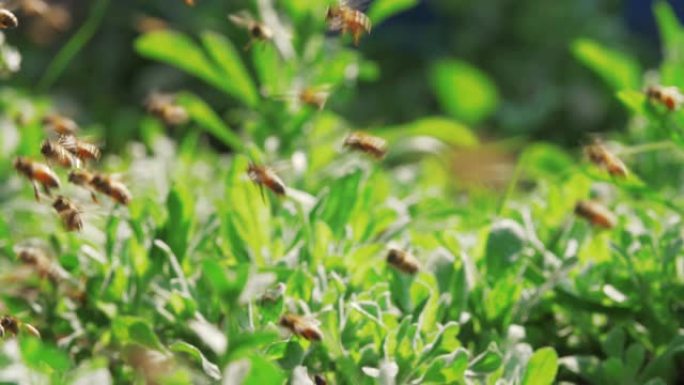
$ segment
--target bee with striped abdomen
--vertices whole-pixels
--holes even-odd
[[[585,219],[594,226],[606,229],[610,229],[615,226],[617,221],[613,213],[609,211],[606,207],[595,201],[578,201],[574,210],[575,214]]]
[[[285,314],[280,318],[279,325],[287,329],[292,333],[298,336],[306,339],[310,341],[321,341],[323,337],[323,334],[313,320],[298,315],[290,314]]]
[[[64,168],[75,168],[80,167],[79,159],[60,143],[60,141],[54,142],[46,139],[41,146],[41,154],[50,162],[55,163]]]
[[[361,132],[354,132],[347,136],[344,142],[344,146],[356,150],[366,153],[377,159],[383,158],[387,152],[387,143],[384,139]]]
[[[39,183],[47,195],[51,196],[50,189],[55,189],[60,187],[59,179],[52,169],[47,165],[33,161],[27,158],[19,157],[14,160],[13,165],[17,171],[31,181],[33,187],[36,200],[40,201],[38,186]]]
[[[389,265],[390,265],[396,269],[403,272],[407,274],[413,275],[417,273],[419,269],[419,265],[417,260],[409,253],[405,251],[395,248],[391,248],[388,252],[386,259]]]
[[[75,204],[65,197],[60,195],[56,197],[55,201],[53,202],[53,206],[60,218],[64,227],[68,231],[78,231],[82,230],[83,224],[81,216],[81,211]]]
[[[263,192],[263,186],[265,186],[279,196],[286,196],[286,187],[284,183],[273,170],[265,166],[260,166],[253,163],[250,163],[248,167],[247,174],[251,181],[258,185],[261,190],[262,198],[264,197]]]
[[[584,151],[590,161],[599,167],[607,171],[610,175],[625,178],[628,174],[628,170],[624,163],[615,155],[607,149],[605,145],[598,140],[596,140],[591,144],[585,146]]]
[[[354,43],[357,47],[364,32],[370,34],[372,25],[370,20],[367,15],[363,13],[361,9],[368,2],[361,0],[342,0],[339,5],[330,6],[326,13],[326,21],[331,31],[341,31],[343,35],[348,32],[352,35]]]

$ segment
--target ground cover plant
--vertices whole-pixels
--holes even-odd
[[[459,58],[445,57],[432,62],[424,79],[442,112],[402,123],[357,127],[342,113],[363,85],[377,81],[384,70],[358,50],[375,28],[418,1],[375,0],[349,20],[334,11],[339,4],[307,0],[249,1],[224,20],[225,29],[179,29],[153,18],[135,39],[131,52],[146,75],[176,71],[191,79],[189,88],[151,82],[144,102],[120,107],[141,110],[137,140],[120,140],[127,133],[94,122],[77,130],[56,97],[43,92],[74,64],[111,4],[96,0],[84,23],[57,53],[38,89],[0,86],[0,337],[0,383],[35,384],[427,384],[680,384],[684,382],[683,130],[684,28],[667,2],[653,6],[665,52],[660,67],[646,71],[638,58],[590,38],[575,39],[567,46],[577,65],[589,68],[630,117],[623,131],[577,138],[574,148],[522,138],[490,141],[473,128],[495,115],[502,97],[495,83],[480,69]],[[0,75],[9,77],[20,70],[21,48],[13,44],[14,29],[6,29],[0,39]],[[189,16],[210,1],[177,1]],[[49,194],[39,186],[54,177],[61,182]],[[38,162],[50,166],[54,176],[39,172]],[[32,14],[18,7],[19,22]],[[102,156],[88,145],[103,145]],[[46,151],[46,142],[64,151]]]

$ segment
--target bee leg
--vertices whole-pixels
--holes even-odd
[[[89,193],[91,194],[91,198],[94,203],[99,204],[99,201],[95,193],[93,192]]]
[[[355,28],[352,33],[355,46],[359,47],[361,36],[362,36],[362,32],[360,29],[356,28]]]
[[[5,334],[5,330],[0,324],[0,338],[4,338]]]
[[[33,181],[31,182],[33,187],[34,193],[35,198],[37,202],[40,202],[40,195],[38,187],[37,182]]]
[[[48,197],[52,197],[52,195],[49,187],[45,185],[42,185],[43,189],[45,193]]]

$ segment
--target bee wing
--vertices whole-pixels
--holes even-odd
[[[372,1],[373,0],[340,0],[341,4],[343,5],[365,13],[369,8]]]
[[[57,143],[66,149],[70,151],[76,150],[77,146],[77,141],[75,136],[71,135],[60,135],[58,139]]]
[[[243,10],[228,15],[228,19],[237,26],[243,28],[248,28],[251,23],[255,20],[253,16],[247,10]]]
[[[258,3],[259,11],[263,21],[273,32],[273,41],[279,53],[284,59],[288,60],[294,57],[295,53],[291,41],[291,35],[290,33],[280,20],[273,6],[271,1],[259,0]]]

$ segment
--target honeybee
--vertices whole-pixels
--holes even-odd
[[[286,187],[282,180],[270,168],[263,166],[259,166],[250,162],[247,172],[249,178],[258,185],[261,191],[262,197],[264,200],[263,187],[264,185],[277,195],[282,196],[286,195]]]
[[[393,267],[407,274],[413,275],[417,273],[419,269],[419,265],[417,260],[409,253],[399,249],[393,248],[389,250],[386,258],[387,262]]]
[[[657,85],[647,87],[646,92],[647,97],[653,102],[657,102],[665,106],[668,110],[673,111],[679,109],[684,103],[684,96],[677,87],[673,86],[668,87]]]
[[[61,196],[57,196],[53,204],[53,208],[56,210],[60,217],[64,226],[67,231],[82,231],[83,223],[81,217],[81,210],[72,202],[65,197],[60,195]]]
[[[0,8],[0,29],[7,29],[14,28],[18,27],[19,23],[18,18],[10,11],[4,8]]]
[[[74,136],[79,129],[78,125],[75,121],[71,119],[58,114],[52,114],[43,118],[43,125],[48,129],[61,136]]]
[[[228,15],[229,20],[239,27],[246,29],[249,33],[250,39],[244,48],[247,51],[255,42],[262,41],[268,41],[272,39],[274,35],[273,30],[263,23],[258,21],[247,11],[242,11]]]
[[[383,158],[387,152],[387,143],[384,139],[361,132],[353,132],[344,140],[344,146],[356,150],[364,152],[378,159]]]
[[[301,316],[290,314],[286,314],[281,317],[279,322],[280,326],[288,329],[292,333],[298,336],[306,339],[310,341],[322,341],[323,334],[313,320],[307,319]]]
[[[145,100],[145,107],[147,111],[164,122],[166,124],[171,126],[184,124],[188,121],[189,117],[187,110],[184,107],[177,104],[176,99],[174,95],[158,93],[153,93]]]
[[[127,187],[121,182],[108,175],[98,174],[94,174],[91,180],[90,185],[97,191],[108,196],[119,204],[128,205],[132,198],[131,194]]]
[[[593,143],[588,145],[584,148],[584,152],[591,162],[606,170],[610,175],[625,178],[628,174],[628,170],[624,163],[615,155],[606,148],[600,141],[597,140]]]
[[[59,141],[57,142],[46,140],[41,146],[41,152],[46,159],[59,165],[66,168],[74,168],[80,166],[79,159],[76,157],[62,145]]]
[[[30,324],[21,322],[16,318],[12,316],[6,315],[0,318],[0,337],[4,338],[7,333],[16,336],[23,330],[27,332],[35,337],[40,338],[40,333],[35,327]]]
[[[327,385],[328,383],[324,376],[320,374],[315,374],[314,377],[314,381],[315,385]]]
[[[370,19],[359,9],[363,1],[353,0],[344,0],[338,5],[329,7],[326,13],[326,21],[331,31],[341,31],[343,35],[348,32],[352,35],[354,43],[357,47],[364,32],[370,34],[372,25]]]
[[[48,196],[51,196],[50,189],[55,189],[60,187],[60,183],[58,177],[50,167],[44,164],[36,162],[26,158],[19,157],[14,160],[13,165],[17,171],[31,181],[33,187],[36,200],[40,201],[38,189],[38,184],[42,185],[43,189]]]
[[[607,208],[595,201],[578,201],[574,210],[575,214],[589,221],[592,225],[606,229],[610,229],[614,227],[617,221],[613,213],[610,212]]]
[[[67,274],[62,270],[51,263],[51,258],[43,248],[35,246],[26,246],[19,249],[17,256],[20,261],[26,265],[31,266],[38,274],[42,278],[47,278],[54,283],[58,283],[66,279]]]
[[[88,190],[94,203],[99,203],[99,202],[95,193],[92,186],[92,181],[94,177],[94,174],[86,170],[73,170],[69,173],[68,177],[68,181],[73,184],[84,188]]]
[[[99,160],[101,153],[99,147],[96,145],[79,139],[72,135],[62,135],[59,139],[58,143],[72,154],[85,163],[89,160]]]
[[[310,106],[319,110],[321,110],[324,108],[330,94],[328,91],[320,90],[310,87],[306,87],[299,92],[298,97],[299,100],[302,104]]]

